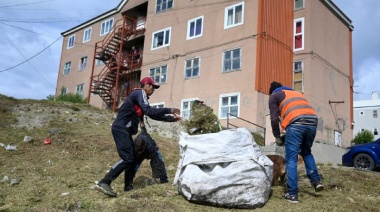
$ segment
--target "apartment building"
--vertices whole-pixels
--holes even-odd
[[[353,82],[352,69],[352,36],[353,26],[350,19],[330,0],[211,0],[207,1],[197,0],[184,1],[172,0],[123,0],[116,8],[62,33],[64,39],[56,94],[63,92],[80,93],[87,97],[90,105],[115,110],[132,89],[139,86],[139,81],[142,77],[149,76],[162,85],[150,99],[151,105],[158,107],[181,107],[183,119],[189,118],[190,112],[190,103],[196,99],[203,101],[214,110],[223,126],[234,126],[251,128],[265,135],[266,144],[273,141],[269,117],[268,100],[269,84],[275,80],[304,93],[318,113],[319,122],[316,140],[324,143],[348,146],[352,136],[353,107],[352,86]],[[133,46],[139,50],[138,56],[130,51]]]
[[[372,92],[372,98],[369,100],[364,100],[354,101],[354,125],[353,136],[355,136],[360,132],[364,130],[368,130],[372,132],[374,135],[375,140],[379,138],[380,138],[379,132],[380,130],[380,120],[379,116],[380,108],[380,101],[378,92]]]

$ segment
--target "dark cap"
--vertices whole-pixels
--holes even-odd
[[[276,89],[283,86],[282,85],[282,84],[278,82],[274,81],[273,81],[270,86],[269,93],[271,95],[275,89]]]
[[[140,81],[141,86],[142,85],[149,84],[153,85],[155,89],[157,89],[161,86],[159,84],[155,83],[153,79],[150,77],[146,77],[144,78]]]

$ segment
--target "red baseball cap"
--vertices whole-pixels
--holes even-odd
[[[141,86],[142,85],[149,84],[153,85],[155,89],[157,89],[161,86],[159,84],[155,83],[153,79],[150,77],[146,77],[144,78],[140,81]]]

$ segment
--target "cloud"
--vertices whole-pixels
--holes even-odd
[[[358,72],[361,73],[354,82],[354,84],[358,87],[354,87],[354,90],[357,96],[358,100],[366,100],[371,99],[371,95],[373,91],[375,91],[380,92],[380,85],[379,81],[380,77],[380,61],[378,60],[370,59],[368,60],[367,60],[358,67]]]
[[[0,60],[0,93],[17,98],[45,99],[47,95],[55,93],[55,89],[59,67],[62,44],[62,40],[60,40],[39,55],[24,64],[5,72],[1,71],[25,61],[24,57],[17,50],[15,45],[26,58],[32,57],[52,43],[59,37],[60,33],[113,8],[119,4],[120,0],[95,1],[91,0],[51,0],[47,2],[35,4],[31,1],[1,0],[0,7],[0,46],[2,53]],[[352,20],[355,28],[353,32],[353,58],[355,87],[355,100],[367,99],[372,91],[379,90],[377,79],[379,79],[380,43],[379,35],[380,29],[380,0],[351,0],[348,4],[347,0],[334,0],[335,4]],[[2,7],[16,4],[26,4],[22,6],[10,7],[2,8]]]
[[[121,0],[96,1],[96,3],[92,0],[50,0],[49,2],[37,1],[42,3],[35,3],[28,1],[1,0],[0,7],[0,46],[2,50],[2,55],[0,58],[0,93],[9,96],[17,98],[44,99],[49,95],[55,93],[57,79],[60,62],[60,58],[62,47],[62,39],[51,45],[57,38],[61,37],[61,33],[69,29],[117,6]],[[4,70],[24,62],[26,63],[6,71]],[[5,7],[5,6],[17,5],[24,4],[23,6]],[[38,53],[50,45],[44,52]],[[32,57],[28,62],[24,61]]]
[[[380,1],[376,0],[368,0],[364,1],[360,0],[352,0],[348,2],[345,0],[334,0],[334,2],[352,21],[354,26],[353,37],[353,56],[354,78],[354,92],[355,90],[354,100],[363,100],[370,99],[372,91],[380,91],[378,80],[380,75],[379,62],[380,64],[380,41],[379,37],[380,33],[380,12],[378,8],[380,8]]]

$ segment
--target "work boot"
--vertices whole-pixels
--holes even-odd
[[[112,197],[116,197],[117,195],[117,193],[113,191],[109,184],[103,183],[98,183],[95,188],[97,190],[103,193]]]
[[[298,203],[298,195],[297,194],[293,195],[291,195],[288,193],[287,192],[284,196],[284,198],[288,200],[289,202],[294,203]]]
[[[314,187],[316,192],[318,192],[324,190],[324,187],[322,183],[318,181],[316,181],[312,183],[313,187]]]
[[[127,185],[124,187],[124,191],[129,192],[127,191],[133,190],[133,186],[131,185]]]

